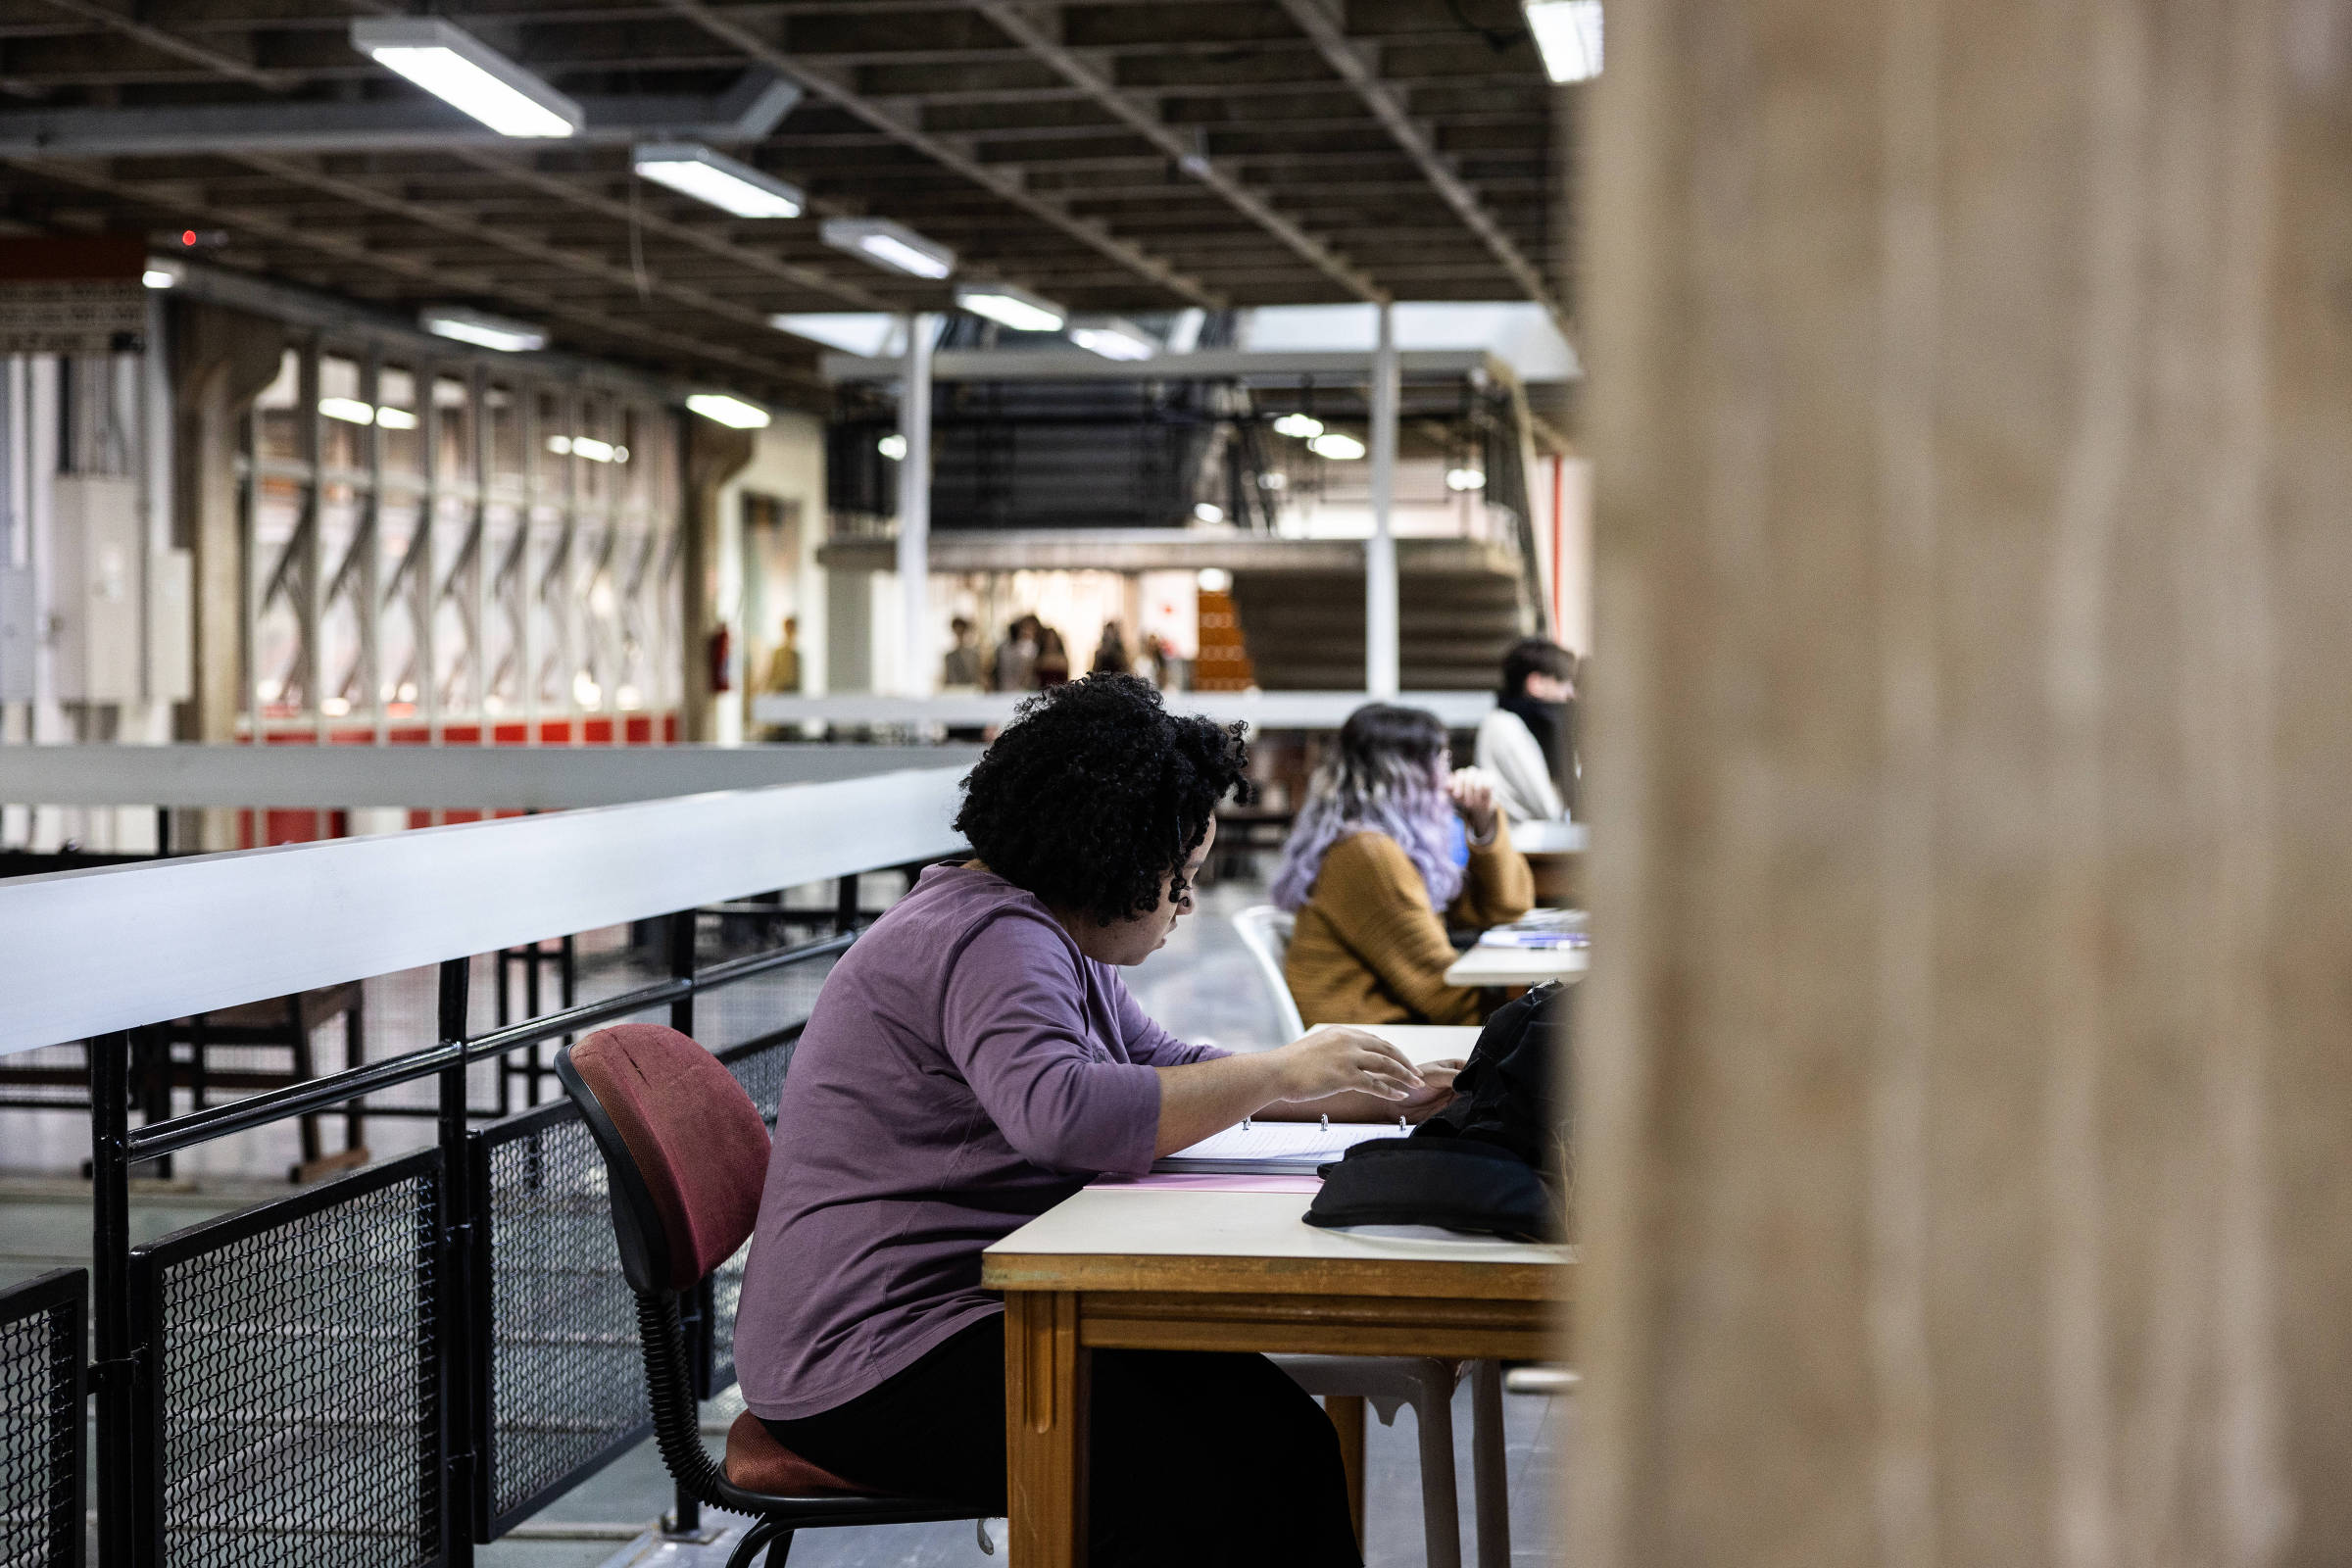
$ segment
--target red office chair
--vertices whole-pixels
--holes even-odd
[[[728,1568],[748,1568],[766,1547],[768,1568],[781,1568],[797,1529],[977,1518],[981,1511],[953,1502],[884,1495],[838,1477],[789,1451],[747,1410],[727,1433],[723,1468],[704,1448],[678,1299],[744,1245],[757,1218],[769,1152],[767,1131],[747,1094],[719,1061],[688,1036],[656,1024],[622,1024],[596,1033],[557,1054],[555,1072],[585,1119],[607,1165],[613,1224],[624,1275],[636,1298],[658,1446],[677,1485],[709,1506],[755,1516],[756,1521],[729,1558]]]

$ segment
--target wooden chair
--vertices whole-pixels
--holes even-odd
[[[345,1067],[358,1066],[364,1058],[365,998],[362,982],[353,981],[174,1020],[162,1029],[170,1059],[158,1088],[187,1087],[196,1107],[203,1108],[216,1088],[250,1092],[290,1086],[318,1077],[313,1032],[339,1017],[343,1025]],[[301,1160],[289,1169],[289,1179],[300,1183],[364,1164],[371,1157],[366,1144],[364,1107],[355,1100],[344,1108],[345,1148],[330,1154],[323,1151],[318,1112],[300,1117]],[[212,1053],[228,1048],[283,1050],[289,1054],[285,1069],[215,1067]],[[169,1114],[168,1102],[147,1108],[151,1120]]]

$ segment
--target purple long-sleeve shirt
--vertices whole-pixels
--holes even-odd
[[[1160,1100],[1155,1068],[1224,1054],[1177,1040],[1143,1014],[1111,967],[1086,957],[1036,898],[987,871],[937,866],[866,932],[829,975],[790,1066],[739,1309],[733,1350],[746,1404],[760,1416],[793,1420],[832,1409],[876,1386],[1003,1302],[979,1288],[981,1250],[1102,1173],[1144,1173],[1152,1161]]]

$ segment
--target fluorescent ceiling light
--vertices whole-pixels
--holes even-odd
[[[887,270],[929,279],[945,279],[956,268],[955,252],[888,220],[838,218],[826,220],[819,230],[825,244],[852,254]]]
[[[877,443],[877,450],[884,458],[895,462],[905,460],[907,450],[907,445],[905,435],[898,433],[891,433],[881,437]]]
[[[151,259],[146,263],[142,278],[143,285],[150,289],[170,289],[181,281],[184,274],[184,269],[177,262],[168,259]]]
[[[572,136],[585,121],[580,105],[446,20],[427,17],[355,19],[349,31],[353,47],[505,136],[544,138]]]
[[[1366,448],[1362,442],[1349,435],[1335,431],[1327,431],[1310,439],[1307,443],[1309,450],[1326,459],[1336,461],[1355,461],[1366,457]]]
[[[318,410],[322,416],[342,421],[365,425],[374,422],[375,411],[368,403],[349,398],[329,396],[318,399]]]
[[[638,174],[745,219],[789,219],[799,216],[807,203],[804,191],[695,142],[640,145],[633,152],[633,168]]]
[[[770,416],[765,409],[726,394],[704,393],[691,395],[686,400],[686,407],[693,413],[733,428],[763,428],[770,423]]]
[[[591,437],[579,436],[573,438],[571,445],[574,454],[593,462],[609,464],[614,461],[615,449],[612,444]]]
[[[815,313],[781,313],[769,317],[769,324],[777,329],[854,355],[868,357],[894,357],[905,352],[905,318],[885,312],[819,312]]]
[[[427,331],[457,341],[503,352],[536,352],[546,345],[545,331],[531,325],[457,306],[429,307],[420,313],[420,322]]]
[[[1324,427],[1321,421],[1310,416],[1300,413],[1293,413],[1277,418],[1273,423],[1273,429],[1278,433],[1299,439],[1310,439],[1323,433]]]
[[[1453,467],[1445,474],[1445,483],[1448,489],[1459,492],[1483,489],[1487,478],[1481,470],[1465,467]]]
[[[1549,77],[1555,83],[1573,83],[1596,77],[1602,71],[1602,6],[1599,0],[1526,0],[1526,17]]]
[[[1014,330],[1041,332],[1058,331],[1067,319],[1066,310],[1009,284],[959,284],[956,292],[956,304],[964,310],[997,321]]]
[[[1215,504],[1204,502],[1195,504],[1192,514],[1199,521],[1205,524],[1217,524],[1223,522],[1224,516],[1222,509]]]
[[[1082,348],[1110,360],[1132,362],[1151,359],[1159,349],[1158,341],[1143,329],[1120,318],[1086,318],[1072,323],[1067,332],[1070,340]]]
[[[1197,574],[1197,585],[1200,591],[1215,594],[1220,594],[1230,590],[1232,578],[1229,569],[1214,567],[1203,567]]]
[[[419,422],[416,415],[409,410],[379,405],[374,412],[374,423],[381,428],[400,430],[415,430]]]

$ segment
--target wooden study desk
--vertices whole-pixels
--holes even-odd
[[[1004,1295],[1010,1568],[1082,1568],[1085,1554],[1085,1429],[1088,1355],[1098,1348],[1526,1358],[1552,1357],[1570,1292],[1572,1251],[1566,1248],[1475,1239],[1412,1240],[1369,1237],[1320,1230],[1302,1222],[1309,1197],[1301,1192],[1241,1192],[1139,1185],[1086,1189],[985,1250],[982,1284]]]

